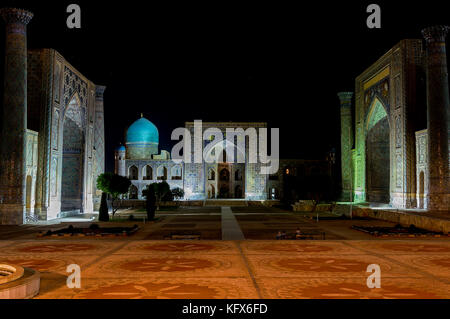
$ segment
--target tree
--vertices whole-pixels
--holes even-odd
[[[174,188],[173,188],[171,192],[172,192],[173,198],[180,199],[184,197],[184,190],[178,187]]]
[[[148,192],[153,192],[154,195],[156,199],[157,210],[159,210],[161,201],[166,201],[171,200],[172,196],[172,195],[169,184],[167,182],[163,181],[164,182],[150,184],[147,189],[143,191],[143,195],[147,197],[148,197]]]
[[[165,190],[164,195],[161,197],[161,201],[164,202],[170,202],[174,200],[174,197],[172,192],[169,186],[169,191]]]
[[[305,180],[307,180],[308,188],[308,198],[313,201],[314,206],[313,211],[315,211],[317,206],[320,202],[325,196],[325,192],[324,190],[327,185],[329,185],[329,183],[327,183],[327,178],[328,177],[312,175],[314,176],[310,176]]]
[[[118,208],[114,204],[115,200],[117,200],[121,194],[127,193],[131,184],[130,180],[128,178],[109,172],[105,172],[107,173],[100,174],[97,179],[97,188],[111,195],[112,199],[112,213],[113,217]]]
[[[107,194],[106,192],[102,192],[101,201],[99,212],[99,218],[98,216],[99,221],[109,221],[109,215],[108,211],[107,200],[106,201]]]

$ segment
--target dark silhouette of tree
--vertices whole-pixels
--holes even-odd
[[[143,196],[148,197],[149,192],[153,193],[155,197],[156,201],[157,210],[161,209],[160,208],[161,201],[169,201],[173,200],[172,192],[171,192],[169,184],[167,182],[163,181],[164,182],[150,184],[143,192]]]
[[[97,188],[111,195],[112,201],[112,215],[114,215],[118,209],[114,204],[121,194],[127,193],[131,184],[130,180],[126,177],[115,174],[110,172],[105,172],[107,173],[100,174],[97,179]]]
[[[107,194],[106,192],[102,192],[101,201],[99,211],[99,218],[98,216],[99,221],[109,221],[109,216],[107,202],[106,197],[107,199]]]
[[[184,194],[184,190],[178,187],[174,188],[173,188],[171,192],[172,192],[173,198],[178,199],[179,199],[183,198],[185,193]]]

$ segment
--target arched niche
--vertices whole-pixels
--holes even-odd
[[[375,203],[384,203],[386,204],[390,202],[390,180],[391,176],[390,171],[390,130],[389,117],[383,104],[378,98],[374,98],[368,112],[365,125],[366,139],[366,177],[367,201]]]

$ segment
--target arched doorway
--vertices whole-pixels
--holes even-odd
[[[61,211],[82,211],[83,185],[84,155],[84,147],[85,141],[83,123],[83,110],[75,95],[67,107],[64,115],[63,124],[63,132],[62,136],[63,140],[62,147],[63,152],[62,157],[61,197]]]
[[[420,209],[424,209],[424,205],[425,187],[425,182],[424,173],[422,170],[419,175],[419,207]]]
[[[180,165],[176,165],[171,168],[171,179],[174,180],[181,180],[182,178],[182,169]]]
[[[228,184],[222,184],[220,187],[219,193],[219,197],[222,198],[228,198],[229,196],[229,188]]]
[[[223,163],[227,163],[227,153],[225,149],[223,149],[222,152],[222,161]]]
[[[29,175],[27,175],[26,180],[26,212],[29,213],[31,212],[31,203],[32,181],[32,177]]]
[[[385,108],[379,100],[375,99],[370,109],[366,124],[367,133],[366,142],[366,159],[367,193],[367,201],[375,203],[390,203],[390,143],[389,126],[388,117]]]
[[[129,179],[132,180],[138,180],[138,168],[134,165],[132,165],[129,169]]]
[[[129,199],[138,199],[138,190],[136,186],[135,185],[131,185],[129,191]]]
[[[235,198],[240,198],[244,197],[241,195],[243,195],[242,192],[242,187],[239,185],[238,184],[235,188]]]
[[[229,176],[230,174],[228,169],[225,168],[220,171],[220,181],[229,181]]]
[[[161,167],[158,167],[157,172],[157,179],[160,180],[167,180],[167,174],[168,176],[167,169],[167,168],[163,166],[159,166]]]
[[[152,180],[153,178],[153,170],[151,166],[150,165],[146,165],[143,170],[143,179],[146,180]]]
[[[214,169],[210,168],[209,167],[208,174],[208,180],[215,180],[215,173]]]
[[[230,180],[230,172],[228,168],[222,168],[219,172],[219,197],[222,198],[229,198],[230,194],[230,184],[229,186]]]
[[[208,198],[213,199],[216,197],[216,194],[214,185],[210,184],[208,188]]]
[[[271,188],[270,191],[269,198],[273,200],[275,200],[277,197],[277,193],[276,188]]]
[[[235,172],[235,181],[241,181],[242,179],[242,175],[239,169],[238,168]]]

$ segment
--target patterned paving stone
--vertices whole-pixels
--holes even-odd
[[[396,263],[371,255],[349,255],[343,256],[332,254],[328,255],[306,255],[284,256],[273,256],[247,255],[249,262],[251,271],[257,277],[303,277],[307,278],[318,277],[335,277],[339,278],[358,277],[362,277],[366,278],[371,274],[367,272],[367,267],[372,264],[380,265],[382,277],[424,277],[420,274],[411,274],[408,268],[400,266]]]
[[[402,263],[418,269],[429,274],[434,277],[443,278],[450,282],[450,255],[438,255],[418,255],[392,255],[386,256],[392,259],[396,260]]]
[[[282,254],[286,254],[290,255],[295,254],[301,255],[310,254],[337,254],[341,255],[354,254],[361,254],[360,250],[348,246],[340,242],[332,241],[306,241],[300,240],[280,240],[278,241],[244,241],[240,242],[240,245],[246,254],[273,254],[277,255]]]
[[[315,278],[311,279],[285,278],[275,281],[265,278],[261,278],[256,280],[262,292],[262,297],[270,299],[428,299],[447,298],[449,295],[449,286],[436,281],[427,279],[407,278],[402,279],[392,278],[385,278],[381,280],[381,288],[368,288],[365,278]]]
[[[367,251],[379,254],[409,254],[413,253],[422,254],[450,254],[450,241],[425,241],[421,240],[405,241],[394,241],[348,241],[347,243],[352,246],[356,248],[362,249]]]
[[[148,255],[160,253],[185,254],[207,253],[208,254],[239,254],[238,248],[235,242],[231,241],[224,241],[220,242],[216,241],[212,242],[208,241],[189,241],[179,242],[169,241],[148,241],[132,242],[115,252],[113,254],[144,254]]]
[[[81,240],[67,238],[67,240],[27,240],[11,241],[0,246],[0,260],[35,268],[41,272],[41,291],[37,298],[177,298],[181,299],[212,298],[419,298],[450,298],[450,243],[445,241],[406,240],[359,241],[209,241]],[[81,268],[81,289],[69,289],[66,285],[67,276],[66,267],[70,264],[78,264]],[[366,283],[369,274],[366,267],[370,264],[378,264],[381,268],[381,288],[368,289]]]
[[[226,278],[219,279],[193,278],[173,278],[155,279],[149,280],[145,278],[114,278],[100,279],[96,278],[83,280],[80,289],[72,289],[62,286],[55,287],[55,289],[51,289],[51,285],[57,281],[44,283],[46,289],[45,293],[39,294],[36,298],[64,298],[87,299],[215,299],[223,299],[230,298],[234,299],[249,298],[258,298],[258,295],[251,281],[247,278]]]
[[[69,254],[82,255],[96,254],[100,255],[124,244],[123,242],[117,241],[111,242],[90,240],[92,241],[82,241],[70,240],[66,241],[60,240],[50,240],[46,241],[42,240],[43,241],[35,241],[23,242],[11,247],[3,247],[1,253],[3,255],[31,254],[31,255],[48,254],[56,255],[61,254],[65,255]]]
[[[218,255],[211,256],[206,254],[197,254],[190,256],[179,256],[172,254],[154,254],[149,256],[143,255],[116,255],[107,257],[88,269],[82,274],[86,277],[114,277],[120,274],[123,277],[145,277],[149,278],[172,277],[201,277],[208,278],[231,277],[238,277],[247,276],[248,274],[241,256],[235,255],[218,256]]]

